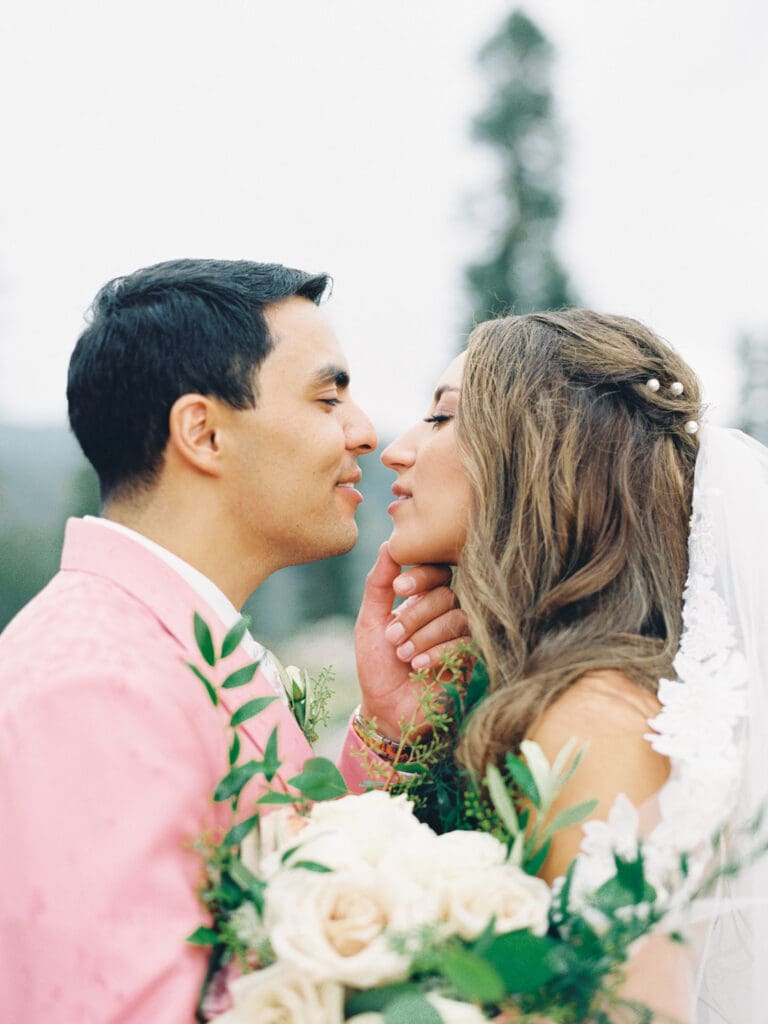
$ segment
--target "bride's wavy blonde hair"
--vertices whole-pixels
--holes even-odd
[[[683,360],[653,333],[634,320],[575,309],[509,317],[480,324],[470,338],[457,419],[458,447],[475,495],[457,578],[457,591],[490,674],[490,694],[470,718],[459,751],[460,760],[482,775],[487,764],[517,747],[539,715],[570,685],[590,670],[614,668],[654,692],[660,677],[668,676],[680,639],[682,596],[688,567],[687,544],[697,440],[684,426],[701,413],[698,380]],[[677,380],[685,388],[679,396],[669,387]],[[651,379],[660,381],[658,391],[647,385]]]

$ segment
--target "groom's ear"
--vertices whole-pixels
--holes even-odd
[[[207,396],[195,393],[189,393],[179,397],[172,407],[169,416],[169,447],[177,459],[205,474],[218,477],[222,472],[219,441],[216,433],[221,428],[219,403]]]

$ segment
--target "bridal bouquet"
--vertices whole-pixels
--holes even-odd
[[[212,947],[211,964],[199,1009],[199,1019],[224,1024],[474,1024],[487,1020],[609,1023],[618,1005],[637,1022],[653,1019],[646,1007],[621,1000],[617,992],[632,945],[665,918],[671,906],[649,882],[639,842],[615,853],[602,881],[590,892],[576,882],[576,863],[553,888],[537,876],[555,832],[584,820],[594,808],[590,802],[553,815],[551,808],[582,756],[570,742],[550,767],[537,744],[523,743],[521,758],[508,754],[504,768],[490,768],[483,785],[470,793],[455,827],[438,833],[418,818],[408,794],[374,790],[362,795],[345,795],[345,782],[332,763],[314,757],[277,792],[269,788],[280,765],[267,751],[262,762],[237,763],[237,742],[232,764],[214,797],[236,807],[246,781],[260,773],[266,788],[249,818],[236,822],[221,841],[201,843],[207,878],[201,897],[212,921],[188,937],[191,942]],[[683,859],[671,888],[680,890],[688,869]],[[448,684],[448,694],[464,707],[464,698]],[[232,719],[235,740],[243,712]],[[204,677],[212,701],[216,687]]]

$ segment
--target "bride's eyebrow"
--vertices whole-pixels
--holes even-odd
[[[436,404],[442,396],[442,395],[448,392],[459,392],[460,388],[453,386],[445,385],[441,385],[435,391],[433,400]]]

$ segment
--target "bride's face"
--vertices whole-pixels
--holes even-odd
[[[392,489],[397,499],[388,508],[393,521],[393,530],[389,543],[391,556],[402,565],[422,563],[457,563],[464,543],[470,499],[469,483],[457,455],[454,430],[454,419],[457,409],[465,356],[461,354],[451,363],[440,379],[427,416],[386,448],[381,457],[383,463],[399,475]]]

